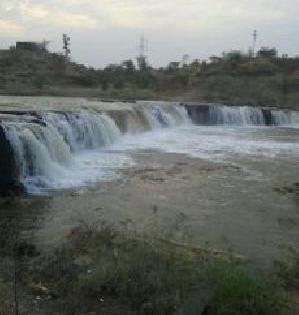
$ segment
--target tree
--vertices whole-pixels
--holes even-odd
[[[233,50],[229,52],[224,52],[223,54],[223,58],[227,61],[233,63],[238,63],[242,60],[243,56],[241,52],[242,51],[237,50]]]

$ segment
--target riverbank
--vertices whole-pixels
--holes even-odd
[[[257,99],[246,97],[233,98],[221,97],[205,97],[198,90],[172,91],[171,90],[157,91],[149,89],[130,89],[117,90],[113,89],[106,91],[104,91],[100,88],[68,87],[56,87],[54,86],[41,89],[30,88],[28,89],[10,89],[0,90],[0,96],[25,97],[64,97],[96,99],[105,102],[127,102],[150,101],[163,101],[183,103],[194,104],[198,104],[202,103],[207,104],[220,104],[232,106],[271,107],[286,110],[299,110],[299,99],[292,102],[285,102],[281,103],[277,101],[261,101]]]
[[[178,237],[186,232],[195,244],[200,245],[206,242],[217,248],[233,250],[246,257],[262,269],[269,270],[273,261],[279,254],[279,245],[288,244],[296,247],[298,216],[297,209],[299,193],[291,189],[289,193],[284,193],[283,187],[293,187],[297,180],[297,160],[288,160],[288,169],[281,166],[286,163],[277,159],[262,158],[258,161],[242,160],[238,163],[215,163],[204,160],[186,157],[185,155],[146,151],[133,154],[136,165],[122,171],[121,177],[116,181],[107,182],[90,190],[83,189],[77,193],[68,193],[43,200],[46,216],[44,229],[41,231],[42,243],[54,242],[69,229],[70,224],[83,220],[92,222],[101,217],[110,222],[122,222],[131,221],[136,229],[142,231],[155,219],[164,224],[178,220],[182,230],[178,230]]]
[[[22,176],[16,178],[27,188],[23,195],[10,195],[0,201],[1,240],[2,244],[0,282],[3,301],[7,301],[10,308],[19,303],[21,312],[32,314],[74,314],[77,309],[84,315],[101,312],[105,314],[151,315],[178,314],[215,314],[210,305],[221,307],[233,303],[242,309],[250,305],[253,314],[278,314],[278,309],[285,301],[285,294],[298,297],[298,254],[296,250],[298,243],[298,137],[297,112],[255,108],[204,105],[191,117],[195,124],[191,124],[184,107],[166,103],[105,103],[77,98],[2,98],[1,123],[15,151],[8,161],[18,160]],[[213,302],[215,277],[202,282],[210,267],[207,261],[217,264],[217,290],[221,297]],[[260,312],[255,309],[257,296],[262,296]],[[293,310],[284,309],[288,315],[296,313],[296,303],[292,302]],[[184,307],[197,305],[198,300],[200,309],[186,311]],[[223,302],[222,294],[233,298]],[[223,257],[228,265],[222,266]]]
[[[296,179],[296,162],[289,160],[287,169],[279,167],[279,160],[242,161],[243,167],[232,163],[216,163],[184,155],[147,150],[131,153],[136,165],[121,171],[118,179],[73,191],[58,192],[48,196],[25,197],[1,201],[1,223],[9,218],[17,224],[18,234],[13,234],[12,240],[22,239],[21,252],[29,252],[29,256],[20,259],[19,298],[20,304],[35,311],[29,314],[49,314],[55,310],[60,314],[69,314],[64,305],[70,303],[84,315],[100,312],[104,314],[143,314],[140,308],[151,310],[152,314],[160,314],[156,307],[161,310],[169,306],[168,315],[175,311],[179,314],[215,314],[205,311],[210,304],[207,289],[213,280],[209,277],[206,283],[195,275],[216,264],[220,280],[227,271],[251,283],[250,290],[257,285],[257,292],[253,290],[244,294],[260,294],[263,287],[277,303],[285,303],[285,293],[280,292],[281,286],[268,287],[269,274],[283,273],[283,277],[294,279],[296,272],[288,267],[293,265],[292,255],[285,261],[287,254],[279,247],[296,248],[297,243],[298,201],[298,187],[293,183]],[[4,279],[13,279],[13,263],[6,265],[4,261]],[[141,284],[137,278],[130,288],[127,279],[130,275],[134,276],[145,274]],[[288,295],[297,296],[296,285],[288,288]],[[145,276],[148,266],[154,272],[155,278]],[[292,314],[293,309],[284,308],[283,314]],[[232,298],[243,307],[239,295]],[[280,269],[275,268],[275,261],[280,261]],[[162,287],[156,276],[163,280]],[[269,314],[278,313],[271,308]],[[172,287],[175,291],[169,290],[167,283]],[[222,265],[223,259],[230,263]],[[219,286],[225,286],[221,279]],[[234,291],[243,289],[234,287]]]
[[[0,312],[4,314],[29,314],[33,315],[60,314],[91,315],[95,314],[116,315],[165,315],[196,315],[200,314],[211,315],[220,314],[225,308],[227,314],[270,315],[274,314],[290,315],[297,311],[299,306],[295,299],[296,295],[293,286],[298,268],[296,261],[298,252],[287,261],[280,261],[275,273],[265,274],[255,271],[246,264],[243,259],[231,253],[220,252],[206,246],[201,248],[186,243],[180,244],[168,239],[174,230],[168,230],[167,234],[157,226],[149,233],[137,233],[125,226],[119,227],[102,222],[90,225],[83,222],[72,228],[65,243],[57,247],[55,251],[39,252],[34,245],[17,237],[14,230],[9,230],[13,225],[6,225],[6,243],[1,248],[0,279]],[[4,222],[1,221],[0,239],[2,243]]]
[[[199,246],[206,242],[217,248],[234,251],[246,257],[261,269],[269,270],[275,258],[279,255],[279,245],[288,244],[295,247],[298,240],[296,235],[298,220],[297,206],[298,202],[298,192],[295,184],[297,180],[297,161],[289,159],[287,168],[283,168],[284,160],[263,158],[258,161],[242,160],[241,166],[235,163],[215,163],[178,154],[156,152],[151,150],[133,154],[136,165],[118,171],[120,175],[118,179],[73,191],[58,192],[49,196],[23,197],[1,203],[1,215],[6,216],[16,215],[23,223],[29,222],[29,228],[33,219],[42,224],[35,232],[37,247],[51,247],[60,244],[71,228],[81,221],[91,223],[103,219],[108,222],[129,222],[137,231],[142,231],[157,220],[167,228],[167,223],[178,221],[182,229],[177,231],[178,240],[185,231],[193,243]]]

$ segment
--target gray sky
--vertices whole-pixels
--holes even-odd
[[[238,49],[247,50],[252,41],[251,35],[254,28],[259,31],[258,46],[276,46],[280,53],[287,53],[291,55],[299,55],[299,39],[298,35],[299,19],[299,0],[293,0],[0,0],[0,49],[13,44],[17,40],[51,40],[51,50],[61,51],[61,41],[62,33],[68,33],[71,37],[72,57],[75,61],[98,67],[130,58],[134,58],[138,52],[138,42],[142,32],[149,41],[149,62],[154,65],[164,65],[170,61],[181,60],[184,54],[189,54],[191,59],[198,58],[202,59],[214,54],[220,55],[223,50]]]

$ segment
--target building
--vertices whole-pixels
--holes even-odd
[[[210,57],[209,56],[210,63],[217,64],[215,63],[220,63],[222,60],[222,58],[214,55]]]
[[[43,42],[16,42],[16,50],[24,50],[34,52],[43,52],[47,51],[47,42],[45,41]]]
[[[266,58],[274,58],[278,57],[278,52],[276,48],[262,47],[257,53],[257,57]]]

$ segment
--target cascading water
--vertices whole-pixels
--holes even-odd
[[[19,117],[13,116],[13,119],[7,119],[0,123],[12,148],[19,181],[29,193],[38,193],[53,189],[66,188],[77,186],[107,178],[109,169],[116,169],[131,162],[127,155],[120,155],[116,156],[112,154],[107,155],[103,149],[119,139],[122,133],[121,128],[118,124],[126,125],[126,133],[132,133],[166,127],[171,127],[188,122],[188,116],[185,109],[179,106],[159,106],[151,104],[130,107],[127,115],[123,115],[127,122],[117,122],[109,112],[102,112],[90,109],[77,112],[42,112]]]
[[[69,147],[71,151],[76,152],[86,149],[96,149],[100,147],[106,146],[114,142],[120,135],[120,131],[111,117],[105,114],[101,114],[93,112],[88,112],[84,111],[77,114],[67,113],[46,113],[43,115],[43,119],[47,125],[57,130]]]
[[[299,112],[297,111],[287,111],[287,112],[280,110],[272,110],[272,113],[274,124],[278,126],[288,126],[286,125],[295,126],[299,126]]]
[[[245,107],[247,106],[237,108],[226,106],[212,106],[210,112],[211,121],[218,125],[263,125],[265,124],[263,116],[261,109],[258,109],[250,107]]]
[[[166,128],[173,127],[190,122],[186,109],[180,106],[161,106],[149,103],[145,105],[133,107],[129,113],[129,117],[128,126],[125,132],[133,133],[141,131],[152,130],[160,128]]]
[[[287,111],[270,108],[220,106],[211,104],[178,106],[173,104],[148,102],[135,104],[121,103],[104,104],[100,103],[98,107],[91,102],[79,106],[61,109],[57,106],[52,108],[27,110],[11,110],[0,112],[0,147],[1,151],[0,160],[0,192],[15,185],[18,192],[19,185],[29,193],[42,193],[52,190],[82,186],[115,177],[117,169],[130,166],[133,162],[126,153],[112,144],[131,141],[131,135],[140,141],[139,146],[133,141],[135,148],[148,146],[157,147],[147,138],[154,137],[153,141],[161,139],[163,149],[171,144],[163,136],[172,137],[168,134],[176,134],[175,130],[170,128],[185,124],[190,125],[190,120],[199,125],[234,126],[299,126],[299,116],[298,111]],[[180,146],[205,147],[210,153],[216,145],[215,140],[207,137],[202,138],[198,133],[196,139],[190,136],[190,141],[182,140]],[[134,134],[152,130],[156,130],[155,136],[150,132],[144,136],[138,137]],[[189,152],[189,148],[179,149],[168,149],[172,152]],[[192,135],[196,132],[204,132],[204,130],[193,130],[194,126],[188,126],[186,131],[192,130]],[[164,128],[169,128],[168,132],[159,132]],[[179,135],[184,134],[184,129],[179,129]]]
[[[188,111],[188,112],[194,123],[201,125],[214,125],[237,126],[287,126],[289,125],[294,126],[299,125],[299,111],[286,111],[274,109],[243,106],[206,105],[185,105]]]

